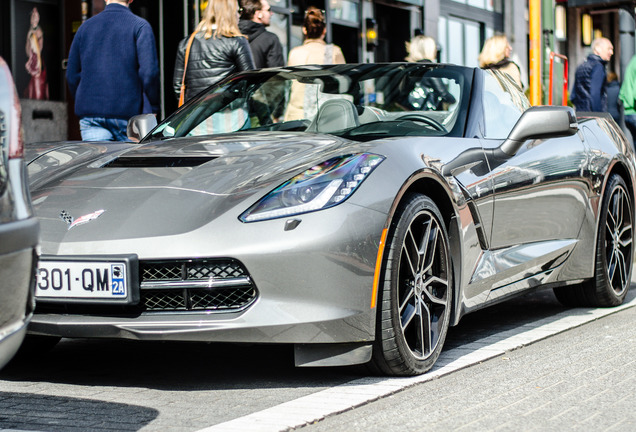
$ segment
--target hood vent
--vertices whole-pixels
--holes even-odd
[[[186,167],[195,167],[217,158],[216,157],[208,156],[182,156],[138,157],[132,157],[122,156],[104,165],[103,168],[163,168]]]

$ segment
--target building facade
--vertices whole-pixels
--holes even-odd
[[[302,44],[302,23],[305,9],[310,5],[324,9],[327,21],[327,40],[340,46],[347,62],[403,61],[407,54],[405,44],[417,31],[433,37],[438,41],[440,61],[477,67],[477,58],[485,39],[496,33],[505,33],[513,46],[513,58],[521,66],[523,82],[528,83],[529,23],[528,0],[269,0],[274,13],[269,30],[277,34],[282,43],[285,55],[293,47]],[[65,63],[74,34],[84,20],[104,9],[104,0],[1,0],[0,5],[0,53],[10,65],[25,108],[25,128],[28,142],[56,139],[79,139],[79,132],[65,78]],[[172,89],[172,76],[178,43],[194,29],[208,0],[134,0],[131,6],[132,11],[150,22],[155,32],[161,68],[162,94],[162,118],[176,109],[177,102]],[[589,47],[582,38],[581,17],[590,14],[593,32],[609,37],[617,48],[616,59],[628,58],[634,53],[632,16],[627,13],[631,29],[632,44],[626,48],[621,36],[620,13],[615,4],[607,6],[608,1],[570,0],[571,6],[558,0],[541,0],[554,8],[564,8],[566,30],[554,30],[555,40],[551,50],[569,56],[571,76],[575,67],[587,54]],[[29,62],[33,63],[34,50],[38,60],[46,69],[47,97],[35,99],[28,92],[32,79],[29,70]],[[29,31],[33,26],[35,9],[43,42],[39,50]],[[51,132],[52,123],[68,125],[57,134]],[[378,39],[372,45],[367,37],[368,30],[374,30]],[[622,62],[617,59],[609,67],[620,72]],[[554,23],[542,23],[542,28],[555,28]]]

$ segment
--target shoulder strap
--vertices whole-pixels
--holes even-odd
[[[181,89],[178,106],[180,107],[184,103],[185,99],[185,79],[189,56],[190,51],[193,40],[197,33],[196,29],[191,35],[189,39],[186,47],[183,73],[181,85]]]
[[[332,64],[334,63],[333,54],[333,44],[326,44],[324,53],[323,64]]]

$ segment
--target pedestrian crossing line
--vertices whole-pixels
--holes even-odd
[[[398,392],[414,385],[432,380],[470,366],[504,354],[508,351],[516,349],[620,311],[636,306],[636,297],[622,305],[614,308],[589,308],[571,309],[550,317],[520,327],[522,331],[518,329],[505,331],[454,349],[442,352],[433,369],[427,373],[419,376],[403,378],[367,377],[358,379],[290,401],[238,418],[202,429],[197,432],[228,432],[249,430],[253,432],[267,432],[284,431],[316,422],[330,415],[346,411]]]

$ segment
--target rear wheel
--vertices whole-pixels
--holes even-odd
[[[387,239],[388,250],[385,267],[383,284],[381,288],[377,330],[372,362],[382,373],[393,375],[414,375],[424,373],[432,367],[441,352],[450,322],[452,294],[452,282],[449,240],[440,212],[433,201],[423,195],[412,195],[406,199]]]
[[[602,205],[598,231],[595,266],[595,274],[592,279],[576,287],[561,287],[554,290],[557,299],[562,303],[569,306],[587,306],[606,307],[620,305],[624,300],[630,285],[633,254],[633,201],[629,191],[622,177],[614,173],[609,180],[606,193]]]

